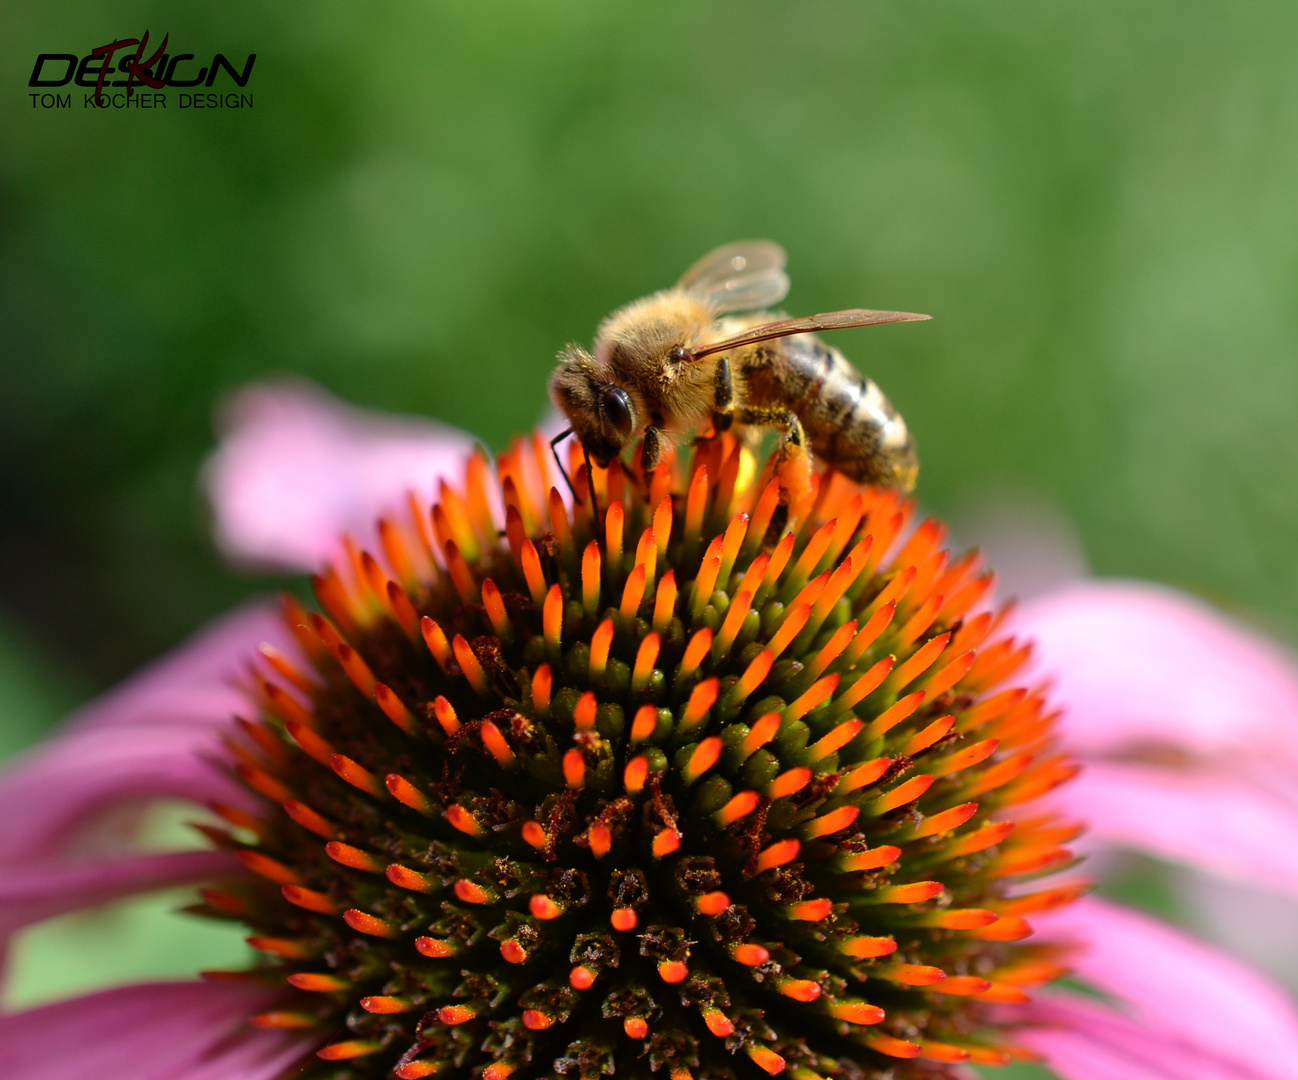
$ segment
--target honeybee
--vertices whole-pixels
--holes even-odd
[[[914,443],[904,421],[874,382],[858,373],[841,352],[812,335],[813,331],[929,319],[928,315],[853,309],[795,319],[776,318],[766,309],[782,301],[790,288],[784,249],[769,241],[754,240],[719,247],[691,266],[674,286],[624,306],[607,317],[597,329],[593,355],[574,343],[563,348],[549,383],[550,397],[571,424],[553,443],[575,433],[589,459],[604,468],[639,436],[643,438],[641,465],[647,473],[658,464],[666,439],[709,424],[718,432],[737,424],[752,429],[773,428],[783,433],[782,456],[806,458],[807,450],[854,481],[913,489],[919,469]]]

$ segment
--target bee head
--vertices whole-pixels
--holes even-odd
[[[579,346],[569,345],[560,353],[559,363],[551,377],[549,387],[552,401],[565,416],[593,461],[600,467],[607,467],[630,441],[639,428],[636,405],[627,390],[607,380],[607,373],[592,356]]]

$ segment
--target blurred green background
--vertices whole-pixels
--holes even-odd
[[[920,496],[937,512],[959,511],[989,492],[1023,492],[1068,515],[1096,572],[1169,581],[1255,615],[1286,635],[1298,619],[1298,425],[1298,5],[1281,2],[848,2],[352,4],[51,3],[4,6],[0,162],[0,724],[10,748],[31,738],[67,704],[106,686],[265,582],[226,569],[213,552],[194,478],[212,444],[211,409],[224,393],[267,372],[300,372],[354,403],[448,419],[496,447],[538,417],[556,347],[589,337],[611,307],[671,282],[702,252],[737,237],[770,236],[789,249],[794,313],[860,305],[932,312],[933,323],[857,332],[836,342],[883,386],[916,431],[924,461]],[[26,82],[38,51],[78,52],[146,29],[171,35],[171,52],[257,54],[250,111],[125,111],[31,109]]]

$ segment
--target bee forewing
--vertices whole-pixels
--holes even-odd
[[[697,347],[691,350],[696,357],[729,350],[764,340],[810,332],[901,322],[930,320],[931,316],[925,314],[857,309],[847,309],[840,311],[782,320],[764,324],[729,338]]]
[[[773,242],[762,240],[749,240],[726,245],[707,254],[687,270],[677,283],[677,287],[704,301],[718,314],[763,308],[779,303],[788,294],[790,282],[783,269],[787,260],[784,250]]]

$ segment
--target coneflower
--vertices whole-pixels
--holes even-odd
[[[263,882],[206,889],[204,911],[248,923],[264,962],[252,972],[212,975],[292,984],[300,992],[253,1024],[319,1033],[313,1076],[351,1078],[598,1076],[857,1078],[944,1077],[955,1062],[1002,1063],[1018,1056],[1012,1006],[1063,970],[1057,946],[1025,943],[1031,914],[1068,903],[1081,886],[1025,888],[1022,880],[1066,866],[1072,827],[1020,807],[1071,776],[1075,767],[1052,748],[1052,720],[1042,694],[1011,685],[1028,650],[1003,635],[975,554],[949,555],[940,523],[913,524],[913,501],[824,473],[793,506],[744,446],[728,436],[698,443],[687,468],[663,465],[650,478],[572,464],[577,499],[568,505],[540,437],[517,441],[492,467],[480,452],[469,458],[461,487],[442,484],[437,502],[380,522],[376,552],[348,546],[345,561],[314,579],[319,613],[286,599],[283,612],[311,667],[265,647],[257,681],[262,715],[241,720],[233,744],[240,778],[268,802],[264,814],[217,806],[232,829],[211,834]]]

